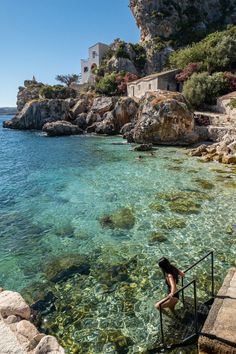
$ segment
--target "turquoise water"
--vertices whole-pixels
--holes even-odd
[[[184,149],[169,147],[157,147],[154,157],[145,152],[142,160],[136,160],[138,153],[130,151],[130,146],[119,137],[104,137],[84,136],[49,138],[38,132],[22,132],[0,128],[0,201],[0,286],[25,293],[37,283],[44,288],[49,286],[57,296],[56,312],[44,318],[50,333],[56,334],[70,353],[121,353],[112,335],[105,337],[101,334],[108,329],[112,332],[119,329],[120,346],[127,349],[126,353],[142,353],[149,344],[155,343],[159,325],[158,315],[152,304],[166,293],[161,276],[156,266],[157,259],[164,255],[175,261],[182,270],[210,250],[215,250],[217,287],[230,266],[235,265],[236,245],[236,168],[224,166],[214,163],[200,163],[197,159],[188,157]],[[53,261],[77,258],[81,257],[90,263],[91,271],[89,275],[77,275],[61,284],[51,284],[48,277]],[[101,276],[108,273],[111,268],[118,265],[125,265],[130,280],[117,278],[110,283]],[[209,263],[197,271],[205,286]],[[115,215],[112,225],[105,217]],[[69,310],[63,310],[61,305],[66,303],[70,305]],[[128,219],[122,224],[122,218]]]

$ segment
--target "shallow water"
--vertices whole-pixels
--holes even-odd
[[[44,317],[44,327],[51,333],[56,334],[70,353],[142,353],[156,342],[159,331],[159,319],[152,304],[166,293],[160,272],[156,268],[156,260],[164,255],[173,260],[181,269],[185,269],[209,250],[215,250],[216,285],[219,285],[229,267],[235,264],[236,246],[236,169],[214,163],[200,163],[197,159],[186,156],[185,149],[170,147],[157,147],[154,157],[145,152],[141,161],[135,159],[139,153],[132,152],[120,137],[101,137],[85,136],[49,138],[38,132],[20,132],[0,128],[0,202],[0,286],[29,294],[36,286],[52,290],[56,297],[56,311]],[[90,275],[77,275],[59,284],[48,283],[51,261],[66,259],[81,258],[90,265]],[[206,295],[204,289],[209,289],[209,262],[205,261],[204,266],[196,269],[202,287],[198,295],[202,300]],[[104,216],[114,215],[111,225]],[[113,274],[116,266],[123,267],[118,273]],[[186,278],[191,280],[192,273]]]

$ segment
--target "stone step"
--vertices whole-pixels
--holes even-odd
[[[210,353],[231,354],[236,354],[236,268],[229,269],[229,271],[219,292],[218,293],[212,306],[199,338],[199,353],[210,354]]]
[[[236,127],[236,122],[232,121],[232,120],[229,115],[221,113],[203,112],[196,111],[194,114],[195,120],[197,125],[201,125],[206,126],[210,125],[217,126],[230,126],[235,125]]]

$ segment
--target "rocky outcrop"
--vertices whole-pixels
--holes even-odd
[[[94,99],[93,104],[91,108],[91,110],[93,113],[97,113],[101,115],[101,116],[105,113],[112,110],[114,108],[115,104],[118,99],[117,97],[111,97],[103,96],[99,96]]]
[[[166,40],[175,40],[180,44],[186,44],[203,37],[208,33],[226,26],[228,24],[236,24],[236,8],[234,0],[225,1],[219,0],[172,0],[168,1],[162,0],[130,0],[130,7],[141,33],[141,41],[148,41],[156,37],[160,37]]]
[[[78,127],[78,126],[66,121],[58,121],[54,122],[50,122],[45,124],[42,129],[48,136],[61,136],[76,135],[83,134],[83,130]]]
[[[30,308],[21,296],[21,295],[15,292],[0,290],[0,350],[1,354],[50,354],[64,354],[65,352],[54,337],[40,333],[34,325],[29,321],[31,314]]]
[[[135,119],[138,108],[138,104],[131,98],[125,97],[121,97],[117,102],[113,110],[105,113],[102,117],[100,122],[92,124],[93,131],[99,134],[105,134],[110,135],[119,134],[123,126],[129,123]],[[89,130],[91,131],[91,127]]]
[[[40,89],[44,86],[43,84],[38,82],[35,80],[25,80],[24,82],[24,86],[19,87],[19,90],[17,96],[17,111],[20,112],[24,107],[27,102],[31,101],[36,99],[36,100],[40,98]]]
[[[107,64],[107,68],[108,72],[121,72],[123,71],[131,73],[135,75],[138,75],[138,72],[133,62],[128,58],[118,58],[114,57],[110,59]]]
[[[31,129],[36,129],[40,130],[46,122],[51,122],[61,120],[65,120],[69,115],[70,105],[68,101],[59,99],[47,100],[49,99],[38,99],[40,100],[31,101],[25,104],[24,108],[10,121],[6,121],[2,124],[5,128],[20,129],[24,130]]]
[[[133,140],[137,143],[146,143],[176,145],[183,145],[190,144],[196,141],[198,137],[194,130],[194,120],[192,112],[188,108],[184,98],[181,93],[175,93],[167,91],[160,91],[156,92],[147,92],[145,96],[141,101],[137,121],[133,130]]]
[[[198,147],[194,149],[190,150],[189,155],[191,156],[202,157],[204,161],[215,161],[226,164],[236,164],[236,135],[234,135],[226,134],[219,143],[217,143],[210,145],[203,144]]]

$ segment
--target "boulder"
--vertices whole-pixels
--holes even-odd
[[[55,354],[64,354],[65,352],[64,350],[59,344],[55,338],[49,335],[47,335],[41,339],[35,350],[34,354],[47,354],[52,352]]]
[[[71,110],[73,116],[75,117],[82,113],[86,113],[88,110],[88,102],[86,98],[81,98],[83,99],[78,100]]]
[[[153,147],[153,145],[151,144],[142,144],[133,148],[133,151],[151,151]]]
[[[80,129],[85,130],[87,126],[86,120],[87,116],[87,114],[86,113],[83,113],[79,114],[73,122],[73,124],[77,125]]]
[[[18,334],[20,334],[30,340],[31,340],[40,333],[38,331],[36,328],[31,322],[25,320],[21,320],[23,321],[18,322],[16,328]]]
[[[158,90],[157,92],[147,92],[143,99],[141,101],[140,108],[138,114],[138,119],[134,129],[133,138],[136,143],[168,144],[169,145],[185,145],[193,143],[197,141],[198,137],[194,132],[194,120],[192,112],[188,108],[184,97],[179,93]]]
[[[100,114],[92,112],[89,112],[86,118],[86,124],[87,126],[91,126],[93,124],[97,122],[100,122],[102,120]]]
[[[134,128],[134,124],[132,123],[125,123],[127,124],[123,125],[120,131],[120,134],[124,135],[128,133]]]
[[[100,96],[96,98],[95,98],[93,102],[93,104],[91,108],[91,111],[95,113],[99,113],[101,116],[105,113],[112,110],[114,107],[117,100],[117,98],[115,97]]]
[[[19,316],[26,319],[29,319],[31,313],[30,308],[19,293],[11,291],[6,291],[6,290],[0,293],[0,313],[3,317],[7,317],[11,315],[14,315]]]
[[[26,103],[22,111],[18,113],[12,120],[3,122],[3,127],[7,128],[27,130],[30,129],[36,129],[40,130],[47,122],[52,122],[61,120],[65,120],[69,115],[69,104],[67,101],[60,99],[54,99],[50,100],[46,99],[41,100],[36,100]]]
[[[98,134],[114,135],[115,134],[118,132],[115,125],[115,120],[114,116],[112,112],[108,112],[104,114],[103,118],[104,118],[101,122],[97,123],[96,124],[95,132]]]
[[[125,98],[120,98],[118,102],[117,102],[113,111],[113,114],[115,118],[115,121],[114,121],[117,132],[120,132],[121,128],[126,124],[131,122],[131,121],[135,119],[138,109],[138,105],[132,98],[128,97],[123,97]]]
[[[93,123],[91,126],[87,127],[86,132],[86,133],[90,134],[91,133],[95,133],[98,123]]]
[[[57,121],[55,122],[47,123],[44,125],[42,130],[49,136],[53,136],[76,135],[83,134],[83,130],[78,127],[78,126],[66,121]]]
[[[189,152],[189,155],[194,156],[203,157],[204,160],[208,162],[209,161],[217,161],[226,164],[236,164],[236,135],[232,135],[228,133],[224,136],[220,142],[212,144],[213,145],[208,146],[204,144],[195,149],[191,149]]]

